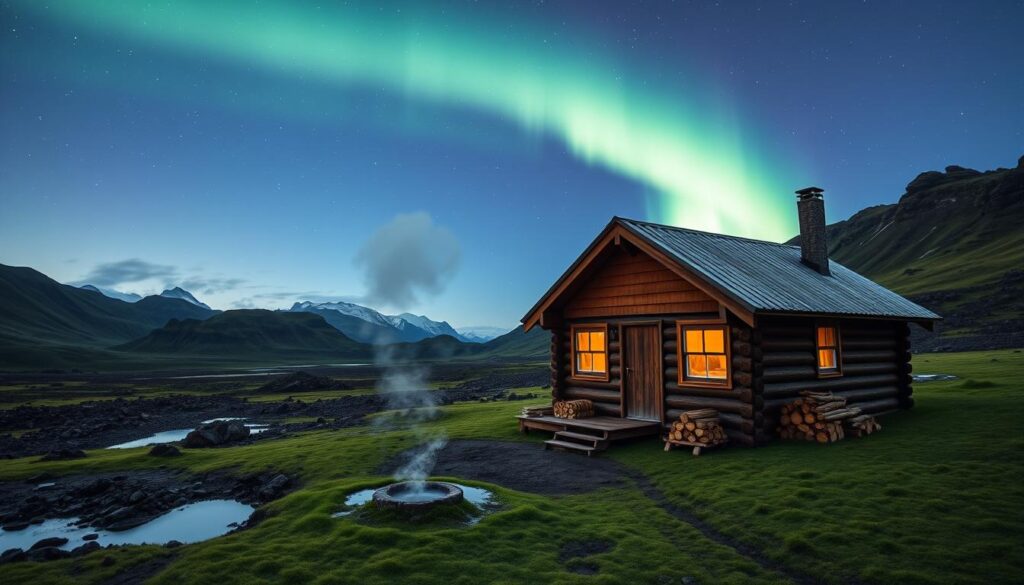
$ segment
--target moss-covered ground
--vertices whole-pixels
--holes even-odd
[[[781,583],[793,581],[843,583],[1020,583],[1024,570],[1024,395],[1024,353],[996,352],[915,356],[915,372],[956,374],[960,380],[916,384],[914,409],[884,418],[881,433],[832,445],[780,443],[757,449],[721,449],[695,458],[683,451],[664,453],[654,439],[615,447],[604,455],[647,477],[664,498],[660,503],[631,481],[622,488],[559,497],[530,494],[454,477],[461,482],[494,490],[502,507],[471,527],[453,527],[448,523],[407,526],[362,521],[358,516],[331,518],[351,491],[387,482],[376,471],[384,460],[415,443],[410,434],[381,425],[314,432],[237,448],[189,451],[171,460],[147,457],[144,449],[90,452],[86,460],[44,463],[32,458],[0,462],[0,480],[20,479],[46,471],[61,474],[167,465],[198,471],[218,469],[259,470],[270,468],[300,475],[303,487],[268,506],[269,517],[253,528],[171,551],[158,547],[128,547],[69,560],[0,565],[0,583],[99,583],[132,565],[172,559],[150,578],[152,583],[340,583]],[[453,438],[541,441],[541,436],[519,436],[513,417],[524,402],[492,402],[450,405],[430,424]],[[585,558],[559,559],[560,547],[569,540],[613,541],[612,549]],[[719,543],[667,511],[669,505],[688,511],[744,551]],[[99,564],[105,555],[116,559],[112,567]]]

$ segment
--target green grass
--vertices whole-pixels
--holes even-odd
[[[998,352],[915,356],[915,372],[956,374],[960,380],[916,385],[914,410],[885,418],[881,433],[828,446],[779,442],[765,448],[716,450],[695,459],[683,450],[665,454],[653,439],[616,447],[606,455],[645,473],[670,502],[692,512],[727,536],[759,549],[783,566],[799,568],[829,583],[1016,583],[1024,572],[1024,435],[1021,431],[1024,353]],[[151,582],[160,584],[301,582],[318,583],[679,583],[688,576],[700,583],[781,583],[787,580],[676,519],[632,485],[574,496],[548,497],[455,478],[494,491],[501,507],[473,527],[453,527],[449,521],[403,526],[360,517],[330,518],[351,491],[387,482],[373,471],[389,456],[416,443],[412,436],[383,424],[313,433],[236,448],[186,451],[182,457],[164,460],[147,456],[145,450],[93,451],[83,460],[41,463],[32,458],[0,462],[0,478],[10,480],[49,471],[58,474],[167,465],[195,471],[276,469],[300,475],[303,488],[268,506],[271,516],[253,529],[179,549],[179,556]],[[0,583],[100,583],[114,570],[167,552],[155,547],[131,547],[72,560],[0,566]],[[540,436],[519,436],[512,416],[528,402],[488,402],[446,406],[428,427],[451,437],[540,441]],[[616,542],[612,550],[564,565],[557,560],[560,545],[570,539],[601,539]],[[567,566],[593,562],[600,570],[597,575],[576,575]],[[109,554],[119,559],[114,568],[99,567],[99,559]]]

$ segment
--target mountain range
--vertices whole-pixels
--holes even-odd
[[[521,327],[482,344],[442,322],[406,313],[391,316],[351,303],[299,303],[284,311],[251,310],[213,311],[180,287],[139,299],[120,300],[99,287],[63,285],[32,269],[0,265],[0,369],[39,369],[85,367],[94,369],[161,366],[178,368],[212,364],[299,363],[370,359],[382,352],[418,359],[546,359],[550,338],[539,327],[524,335]],[[976,349],[1024,346],[1024,166],[1024,156],[1015,168],[981,172],[956,166],[921,174],[910,183],[897,203],[872,207],[827,227],[831,258],[945,316],[934,333],[915,332],[915,350]]]
[[[295,303],[288,311],[292,312],[305,312],[320,315],[324,320],[349,337],[363,343],[386,344],[405,342],[414,342],[441,335],[446,335],[463,342],[479,342],[479,339],[465,336],[444,321],[434,321],[425,316],[406,313],[395,315],[385,315],[373,309],[352,303],[344,302],[334,302],[314,303],[307,301]]]

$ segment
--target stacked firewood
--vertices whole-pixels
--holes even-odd
[[[845,437],[843,422],[860,414],[860,409],[856,407],[847,407],[845,398],[828,392],[821,392],[801,391],[802,398],[782,407],[780,415],[779,437],[786,439],[801,439],[823,443],[829,443],[839,441]]]
[[[535,417],[548,416],[553,414],[553,406],[536,406],[534,407],[526,407],[522,408],[521,415],[528,417]]]
[[[673,441],[707,445],[711,446],[726,442],[727,437],[719,421],[719,414],[717,410],[711,409],[701,409],[684,412],[680,415],[679,420],[673,422],[668,432],[668,438]]]
[[[556,417],[568,419],[576,419],[592,417],[595,413],[594,405],[591,400],[583,399],[575,399],[556,402],[553,405],[553,413]]]
[[[859,415],[846,420],[845,422],[847,431],[856,437],[860,437],[868,435],[881,430],[881,426],[873,416],[867,415]]]

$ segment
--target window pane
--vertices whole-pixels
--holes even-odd
[[[724,344],[724,331],[720,329],[709,329],[704,331],[704,335],[705,345],[704,352],[709,353],[725,353]]]
[[[702,330],[696,329],[685,330],[685,351],[688,353],[703,353],[704,351],[702,335]]]
[[[817,332],[819,347],[833,347],[836,345],[835,340],[835,331],[833,327],[818,327]]]
[[[605,333],[601,331],[590,332],[590,349],[593,351],[605,351]]]
[[[823,349],[818,351],[818,361],[820,369],[836,369],[836,352],[832,349]]]
[[[592,354],[583,352],[579,354],[578,370],[581,371],[592,371],[593,365]]]
[[[598,372],[603,374],[607,371],[606,366],[606,357],[604,353],[594,353],[593,356],[593,371]]]
[[[589,336],[588,332],[578,332],[576,338],[577,336],[577,342],[576,349],[582,351],[587,351],[590,349]]]
[[[719,379],[723,380],[727,378],[726,361],[725,355],[707,355],[708,373],[709,378]]]
[[[699,378],[707,378],[707,369],[706,356],[702,354],[698,354],[694,355],[687,355],[687,376]]]

